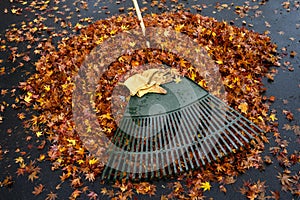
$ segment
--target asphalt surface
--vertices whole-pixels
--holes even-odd
[[[272,41],[278,45],[278,52],[282,58],[280,62],[282,66],[275,69],[279,71],[272,82],[264,80],[267,89],[266,96],[276,96],[276,101],[272,104],[271,109],[276,110],[280,133],[289,141],[288,152],[300,151],[299,137],[291,131],[283,130],[284,124],[296,125],[300,124],[300,34],[300,8],[291,3],[290,8],[285,8],[282,1],[267,1],[262,5],[255,1],[249,2],[250,7],[258,4],[259,8],[248,11],[243,18],[235,13],[235,6],[245,5],[245,1],[223,2],[229,6],[223,9],[218,6],[218,1],[196,2],[196,4],[206,4],[200,13],[205,16],[213,17],[220,21],[226,21],[240,27],[244,26],[251,30],[261,33],[268,31]],[[21,122],[17,117],[18,112],[29,112],[21,109],[12,109],[8,107],[1,115],[4,119],[0,126],[0,147],[5,153],[0,161],[0,182],[7,176],[12,175],[14,183],[9,187],[0,187],[0,200],[9,199],[13,200],[22,199],[44,199],[49,191],[55,191],[55,187],[59,182],[60,171],[50,171],[50,161],[40,162],[41,172],[38,180],[32,183],[24,176],[17,177],[16,172],[18,166],[15,162],[16,154],[16,149],[24,150],[28,145],[26,138],[30,133],[25,131]],[[60,13],[44,10],[33,13],[24,10],[19,16],[10,11],[16,7],[25,7],[19,2],[0,1],[0,33],[2,39],[6,30],[14,24],[19,28],[23,21],[34,20],[38,14],[51,13],[60,17],[73,16],[66,20],[76,24],[81,19],[88,17],[93,17],[91,22],[111,16],[120,14],[119,8],[125,8],[132,7],[132,1],[121,1],[119,5],[112,1],[100,2],[97,6],[93,6],[93,1],[89,1],[89,7],[76,12],[72,0],[59,4]],[[276,176],[284,170],[274,158],[274,163],[268,166],[262,171],[251,169],[239,176],[234,184],[228,185],[226,194],[219,191],[217,184],[212,183],[211,191],[205,192],[205,196],[215,199],[247,199],[238,190],[246,180],[257,181],[266,181],[267,191],[280,191],[281,199],[298,199],[290,193],[282,191],[280,182]],[[31,60],[22,67],[18,67],[15,72],[10,72],[12,68],[17,67],[17,63],[6,62],[11,52],[8,50],[0,53],[0,58],[4,60],[0,67],[5,66],[7,72],[0,76],[0,89],[17,90],[16,94],[20,93],[17,88],[18,82],[25,81],[28,76],[34,72],[34,63],[40,56],[32,54]],[[172,191],[166,187],[167,183],[175,180],[160,180],[152,182],[157,186],[156,196],[134,196],[138,199],[160,199],[160,195],[168,195]],[[150,3],[143,5],[149,9],[144,13],[160,13],[172,9],[173,3],[167,2],[166,7],[158,10],[157,6],[151,7]],[[61,185],[61,189],[57,191],[59,199],[67,199],[71,193],[68,183]],[[46,189],[41,195],[35,197],[32,193],[33,187],[40,183],[44,184]],[[35,148],[27,150],[27,157],[35,157],[43,152],[47,154],[47,145],[42,151]],[[186,8],[191,8],[191,12],[198,12],[191,7],[196,1],[181,1],[175,5],[182,5]],[[269,148],[276,145],[274,139],[270,133],[270,143],[266,145],[263,155],[270,155]],[[294,115],[294,120],[290,122],[285,117],[281,110],[291,110]],[[0,102],[14,103],[15,97],[0,96]],[[53,18],[44,22],[50,27],[62,28],[53,22]],[[289,168],[293,173],[300,172],[300,163]],[[88,186],[96,191],[100,191],[101,185],[95,183]],[[18,43],[19,49],[26,49],[23,43]],[[295,57],[290,56],[291,51],[298,52]],[[108,198],[99,194],[100,199]],[[283,64],[289,62],[289,68]],[[7,134],[8,130],[12,130],[12,134]],[[69,29],[70,34],[75,34]],[[44,34],[45,38],[50,37]],[[287,51],[282,51],[283,47]],[[61,40],[57,37],[57,41]]]

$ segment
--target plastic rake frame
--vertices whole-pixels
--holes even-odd
[[[102,179],[120,179],[125,178],[132,179],[157,178],[165,176],[172,175],[188,170],[202,167],[237,150],[258,138],[259,134],[262,130],[235,110],[227,105],[223,102],[189,79],[184,77],[181,82],[177,83],[173,82],[162,85],[167,91],[167,95],[153,94],[148,94],[141,98],[135,97],[131,97],[123,116],[113,138],[112,138],[108,153],[108,161],[102,175]]]

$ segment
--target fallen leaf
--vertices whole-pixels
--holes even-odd
[[[40,184],[38,186],[34,187],[34,191],[32,193],[35,195],[39,195],[44,189],[44,185]]]
[[[211,188],[211,187],[210,183],[206,181],[206,182],[200,184],[200,188],[204,189],[203,190],[203,191],[207,191],[208,189],[208,192]]]

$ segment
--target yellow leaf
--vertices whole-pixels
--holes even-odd
[[[90,160],[89,159],[89,164],[92,165],[98,162],[99,161],[95,158],[94,158]]]
[[[133,47],[137,44],[134,42],[129,42],[129,44],[132,48]]]
[[[47,92],[50,91],[50,86],[49,85],[45,85],[44,88]]]
[[[44,134],[40,131],[39,131],[37,132],[36,133],[37,137],[39,137],[43,135]]]
[[[197,76],[195,72],[193,72],[195,71],[191,72],[190,78],[194,81],[196,77]]]
[[[184,24],[179,24],[181,25],[176,25],[175,27],[175,31],[180,32],[181,30],[184,26]]]
[[[223,61],[221,60],[216,61],[217,64],[223,64]]]
[[[40,161],[40,162],[45,159],[45,154],[40,154],[40,157],[39,155],[38,161]]]
[[[270,117],[269,117],[271,121],[273,121],[277,120],[277,119],[275,114],[271,114]]]
[[[78,162],[76,163],[80,164],[84,163],[84,160],[81,159],[76,161]]]
[[[75,145],[76,144],[76,140],[72,139],[67,139],[67,140],[70,144]]]
[[[23,163],[24,161],[25,160],[21,157],[19,157],[15,159],[15,163]]]
[[[242,112],[246,114],[248,109],[248,104],[246,102],[242,102],[244,103],[241,103],[238,107],[241,111]]]
[[[202,79],[202,80],[197,83],[202,87],[206,88],[207,86],[206,82],[204,82],[206,81]]]
[[[233,83],[239,82],[240,79],[237,77],[235,77],[233,81]]]
[[[63,162],[63,160],[60,156],[56,161],[56,162],[61,163]]]
[[[181,82],[181,78],[180,77],[176,77],[174,80],[177,85],[179,82]]]
[[[24,98],[24,100],[26,103],[30,103],[31,99],[32,100],[30,96],[28,95],[27,97],[27,94]]]
[[[259,115],[258,119],[263,122],[264,122],[264,120],[261,115],[260,117]]]
[[[11,11],[13,14],[17,13],[17,9],[13,9],[15,8],[11,9]]]
[[[210,183],[208,182],[203,182],[205,183],[201,183],[200,188],[201,188],[205,191],[209,190],[207,191],[209,191],[211,187]]]
[[[116,34],[117,30],[111,30],[110,33],[112,35]]]
[[[110,113],[107,113],[102,115],[99,117],[102,119],[114,119],[112,118]]]
[[[130,27],[127,25],[121,25],[121,29],[124,30],[126,30]]]

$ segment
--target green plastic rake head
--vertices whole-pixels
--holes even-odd
[[[128,178],[132,179],[149,178],[154,178],[171,175],[188,170],[201,167],[238,149],[258,136],[259,128],[236,111],[198,85],[188,78],[183,77],[179,83],[171,82],[161,86],[167,90],[167,94],[163,95],[159,94],[148,94],[140,98],[135,96],[131,98],[127,106],[125,113],[113,138],[108,152],[109,158],[102,176],[103,179],[113,179]]]

